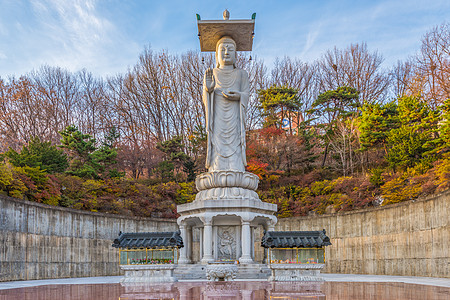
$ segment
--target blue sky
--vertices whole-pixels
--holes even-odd
[[[290,1],[207,1],[193,0],[189,1],[99,0],[35,0],[31,1],[11,0],[0,0],[0,77],[6,78],[10,75],[20,76],[45,64],[62,67],[75,71],[85,68],[97,75],[109,76],[125,72],[135,64],[144,47],[149,45],[156,51],[165,49],[170,53],[182,53],[188,50],[199,50],[195,13],[199,13],[203,19],[220,19],[225,7],[230,11],[231,19],[249,19],[253,12],[257,12],[254,45],[252,55],[264,60],[270,67],[276,57],[291,56],[309,62],[321,57],[326,50],[335,47],[344,48],[352,43],[366,42],[370,51],[377,51],[385,57],[384,67],[389,67],[398,60],[404,59],[420,50],[420,38],[434,26],[450,21],[450,0],[417,1],[411,0],[336,1],[314,0]]]

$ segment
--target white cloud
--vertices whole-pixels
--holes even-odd
[[[8,31],[7,30],[5,25],[4,27],[4,25],[0,23],[0,35],[7,35]]]
[[[0,52],[0,59],[7,59],[7,57],[4,53]]]
[[[313,47],[321,31],[321,24],[319,24],[317,25],[312,27],[313,29],[309,31],[306,37],[306,42],[301,53],[300,54],[301,57],[306,55],[306,53],[310,51]]]
[[[73,70],[91,66],[104,60],[110,43],[115,34],[116,29],[113,24],[103,17],[100,14],[96,9],[96,1],[90,0],[82,1],[78,0],[72,1],[46,0],[39,0],[32,3],[35,14],[42,27],[38,32],[41,37],[40,41],[35,41],[40,44],[42,52],[41,60],[45,63],[66,67]]]

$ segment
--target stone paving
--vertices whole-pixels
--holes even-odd
[[[400,283],[415,284],[445,287],[450,288],[450,278],[444,278],[420,277],[396,276],[372,275],[347,274],[322,274],[325,281],[334,282],[369,282],[373,283],[380,282],[387,282]],[[23,281],[0,282],[0,290],[48,285],[79,284],[110,284],[119,283],[122,276],[108,276],[106,277],[92,277],[76,278],[54,279],[43,280]],[[246,281],[261,281],[261,279],[255,280],[247,280]],[[198,281],[205,281],[203,280],[195,280]]]

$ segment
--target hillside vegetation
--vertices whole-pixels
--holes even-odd
[[[277,59],[270,70],[261,59],[240,55],[237,65],[247,70],[250,77],[250,98],[247,111],[247,169],[260,177],[259,195],[262,200],[278,204],[278,217],[327,213],[395,203],[445,191],[450,186],[450,24],[444,23],[425,33],[418,53],[389,68],[382,68],[383,56],[377,52],[371,52],[365,43],[353,44],[344,49],[333,48],[316,61],[308,62],[288,57]],[[75,73],[56,67],[46,66],[17,78],[0,79],[0,192],[9,196],[43,203],[93,211],[139,216],[176,218],[176,205],[195,200],[195,176],[204,171],[206,148],[203,104],[201,100],[203,75],[206,68],[214,66],[214,56],[191,51],[181,55],[172,55],[165,51],[157,53],[148,48],[142,52],[136,65],[126,73],[108,78],[99,78],[84,70]]]

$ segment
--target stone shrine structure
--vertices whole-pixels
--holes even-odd
[[[178,205],[177,210],[180,215],[177,221],[185,247],[180,249],[179,264],[198,263],[204,264],[216,261],[229,261],[238,260],[242,264],[254,264],[254,231],[260,225],[266,230],[273,231],[277,220],[274,214],[277,210],[277,206],[260,200],[256,192],[259,180],[258,176],[245,171],[246,161],[245,121],[249,95],[249,81],[247,72],[235,66],[237,51],[251,51],[254,32],[255,13],[250,20],[229,20],[229,13],[226,9],[223,20],[199,20],[201,16],[197,15],[201,52],[215,52],[217,67],[205,71],[203,83],[203,101],[206,113],[207,149],[206,167],[209,171],[196,177],[197,196],[192,203]],[[195,259],[193,254],[194,248],[193,244],[194,230],[199,239],[200,259]]]

